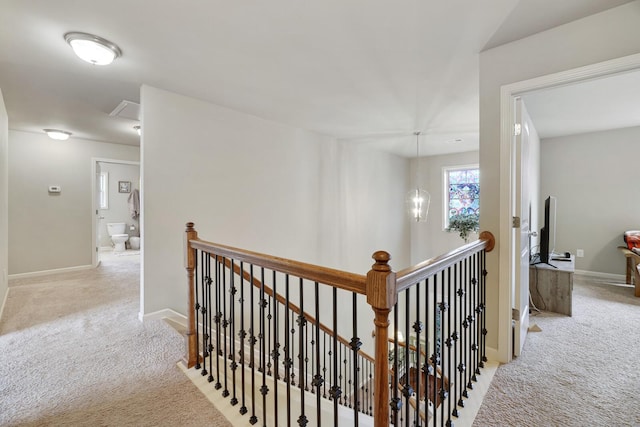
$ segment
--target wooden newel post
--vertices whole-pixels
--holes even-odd
[[[374,378],[374,427],[389,426],[390,419],[389,393],[388,337],[389,313],[395,305],[397,300],[396,283],[396,274],[392,271],[388,263],[391,258],[387,252],[377,251],[372,256],[375,261],[367,275],[366,285],[367,299],[368,304],[372,306],[375,316],[374,320],[375,326],[375,355]]]
[[[185,267],[187,271],[188,299],[187,319],[186,344],[186,350],[183,362],[189,369],[198,363],[199,358],[198,345],[196,331],[195,294],[194,272],[196,257],[195,250],[191,248],[189,241],[198,238],[197,233],[192,222],[186,223],[185,244]]]

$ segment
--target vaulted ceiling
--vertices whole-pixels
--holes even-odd
[[[74,137],[138,146],[139,138],[133,130],[134,120],[108,115],[124,100],[139,102],[140,85],[146,84],[235,109],[257,116],[358,143],[368,143],[409,157],[415,153],[413,131],[423,131],[422,155],[478,149],[478,53],[484,50],[629,2],[629,0],[459,0],[439,1],[327,0],[312,2],[281,0],[265,2],[174,0],[92,2],[69,0],[4,0],[0,6],[0,84],[12,129],[41,133],[43,128],[58,128],[72,132]],[[109,66],[93,66],[76,58],[62,36],[71,30],[96,34],[117,44],[124,54]]]

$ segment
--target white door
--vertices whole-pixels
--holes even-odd
[[[513,142],[514,146],[512,163],[513,167],[513,199],[512,215],[514,219],[514,226],[512,227],[513,251],[512,291],[513,299],[512,303],[515,332],[513,346],[513,353],[516,357],[520,355],[525,341],[529,325],[529,242],[530,220],[529,169],[529,130],[532,125],[521,99],[517,97],[515,108],[516,115],[515,120],[516,126]]]

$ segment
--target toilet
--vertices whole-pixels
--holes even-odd
[[[114,252],[122,252],[126,250],[125,245],[129,237],[125,232],[126,224],[124,223],[107,223],[107,231],[111,239],[114,244]]]

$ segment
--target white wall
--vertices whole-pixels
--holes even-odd
[[[9,136],[9,274],[16,274],[92,265],[92,236],[94,232],[92,225],[92,158],[97,157],[135,161],[139,161],[139,147],[77,139],[73,137],[66,141],[55,141],[45,135],[11,130]],[[63,191],[58,194],[48,194],[49,185],[60,185]]]
[[[443,227],[444,215],[444,199],[445,195],[444,182],[444,168],[449,167],[479,164],[479,153],[476,151],[453,154],[423,157],[419,160],[423,186],[431,194],[431,200],[427,222],[417,223],[411,222],[411,263],[415,264],[425,260],[442,254],[461,246],[464,242],[457,233],[444,231]],[[413,159],[411,167],[415,170],[417,160]],[[481,187],[480,191],[481,205],[482,203],[483,191]],[[470,240],[476,239],[478,235],[472,234]],[[415,177],[415,171],[410,174]]]
[[[104,218],[100,221],[98,232],[98,247],[111,247],[112,243],[107,231],[107,224],[115,222],[123,222],[127,224],[125,232],[131,236],[139,236],[139,218],[133,219],[130,214],[128,201],[129,197],[132,193],[119,193],[119,181],[127,181],[131,183],[131,192],[135,189],[140,190],[140,165],[121,164],[106,162],[98,162],[100,172],[107,172],[109,175],[109,200],[108,209],[99,209],[100,216]],[[135,230],[130,230],[131,225],[135,226]]]
[[[574,254],[577,248],[584,249],[585,258],[576,258],[576,269],[599,273],[624,274],[626,264],[617,247],[623,244],[623,231],[640,229],[640,200],[637,180],[633,177],[635,169],[634,162],[640,158],[640,127],[629,128],[542,140],[541,163],[541,194],[557,196],[557,237],[556,252],[568,251]]]
[[[310,132],[280,124],[144,85],[141,94],[143,133],[141,146],[143,199],[142,228],[144,237],[143,260],[143,296],[141,311],[143,315],[167,308],[186,313],[186,275],[183,264],[183,235],[185,223],[193,220],[201,238],[251,250],[364,274],[372,266],[372,252],[383,248],[392,254],[392,264],[395,270],[409,265],[408,224],[403,215],[404,194],[407,189],[407,160],[386,153],[372,152],[361,146],[344,143]],[[365,312],[366,319],[371,322],[372,312]]]
[[[640,53],[640,1],[636,1],[481,53],[480,58],[480,156],[482,203],[481,229],[491,231],[496,237],[498,246],[487,258],[489,299],[487,306],[489,332],[487,342],[489,347],[498,348],[498,333],[505,337],[511,325],[498,323],[498,298],[500,286],[509,286],[509,283],[498,283],[500,269],[508,269],[508,259],[499,260],[500,241],[506,237],[499,235],[500,209],[508,202],[500,199],[500,88],[504,85],[629,55]],[[502,348],[503,353],[509,350]]]
[[[1,90],[0,91],[0,316],[1,316],[8,289],[8,192],[8,117]]]

